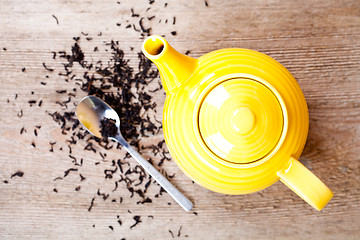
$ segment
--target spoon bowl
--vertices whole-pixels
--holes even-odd
[[[110,107],[107,103],[96,97],[92,96],[87,96],[78,104],[76,110],[76,114],[80,121],[90,133],[94,135],[99,138],[102,138],[101,129],[101,121],[105,119],[111,119],[115,120],[115,124],[117,128],[120,128],[120,120],[118,115],[115,110]],[[107,137],[112,138],[112,135]]]
[[[77,105],[76,114],[80,121],[90,133],[99,138],[107,137],[120,143],[128,152],[161,186],[184,210],[189,211],[192,209],[193,205],[189,199],[188,199],[177,189],[146,160],[135,150],[128,144],[121,134],[120,129],[120,119],[116,111],[103,101],[95,96],[87,96]],[[103,126],[103,121],[107,120],[112,120],[109,124],[114,124],[117,131],[111,131],[110,135]]]

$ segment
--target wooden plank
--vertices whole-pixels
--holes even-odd
[[[91,239],[96,238],[125,239],[158,239],[185,238],[194,239],[358,239],[360,235],[360,124],[360,67],[360,1],[250,1],[217,1],[207,0],[208,8],[203,1],[155,1],[152,5],[147,1],[78,1],[3,0],[0,4],[0,98],[0,125],[0,176],[1,180],[0,215],[0,237],[6,239]],[[81,36],[80,44],[89,61],[110,60],[104,41],[118,40],[132,66],[137,67],[137,54],[141,49],[142,37],[132,28],[126,29],[127,24],[134,24],[138,30],[140,18],[131,17],[131,8],[144,19],[144,26],[152,28],[152,33],[166,36],[167,40],[181,52],[191,51],[190,56],[197,57],[216,49],[230,47],[240,47],[254,49],[270,55],[284,65],[297,79],[306,97],[310,113],[310,133],[301,161],[326,183],[334,192],[334,198],[323,211],[317,212],[279,182],[255,194],[239,196],[223,195],[211,192],[195,184],[182,173],[172,160],[159,167],[176,176],[171,181],[183,191],[195,204],[194,213],[186,213],[166,194],[147,204],[135,204],[140,198],[131,199],[125,187],[121,186],[113,193],[114,181],[104,178],[104,170],[111,167],[111,160],[125,157],[122,150],[107,150],[109,162],[102,162],[99,154],[83,151],[86,141],[80,141],[72,150],[75,157],[84,159],[84,163],[77,174],[70,173],[64,180],[54,181],[56,177],[63,176],[65,170],[73,167],[66,141],[68,136],[62,135],[59,127],[47,113],[64,110],[55,101],[63,100],[63,96],[54,92],[59,89],[70,91],[78,86],[73,83],[65,83],[58,73],[62,67],[61,60],[52,58],[52,51],[69,50],[74,42],[73,37]],[[154,117],[160,120],[165,95],[161,92],[152,94],[158,106]],[[163,137],[161,133],[141,140],[142,146],[158,142]],[[110,198],[105,201],[95,193],[99,190],[111,193]],[[86,94],[78,90],[71,102],[77,102]],[[136,215],[141,216],[142,223],[131,229]],[[148,193],[154,196],[160,188],[152,184]],[[10,177],[16,171],[24,171],[24,177]],[[74,70],[78,75],[84,70],[75,64]],[[56,70],[52,72],[44,70],[43,63]],[[88,34],[94,39],[87,41],[80,32]],[[151,151],[143,151],[145,157],[153,157]],[[110,201],[124,197],[120,205]],[[30,108],[28,101],[33,99],[38,102]],[[56,142],[53,152],[49,152],[51,142]],[[88,211],[91,201],[95,196],[94,207]],[[87,179],[81,182],[78,173],[83,174]],[[28,131],[20,135],[22,126]],[[99,49],[98,53],[93,51],[96,45]],[[117,214],[123,223],[120,227]],[[171,24],[175,15],[177,23]],[[23,110],[23,117],[16,116]],[[96,150],[104,152],[100,147],[96,146]],[[42,107],[37,106],[42,98]],[[36,128],[38,136],[33,135]],[[146,19],[155,16],[151,21]]]

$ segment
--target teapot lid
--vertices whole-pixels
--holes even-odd
[[[199,131],[202,138],[207,147],[216,155],[220,158],[226,161],[237,164],[244,164],[258,161],[270,153],[276,146],[279,141],[283,131],[284,125],[284,118],[281,106],[275,94],[267,86],[260,82],[249,78],[233,78],[222,82],[209,91],[201,104],[198,117]]]

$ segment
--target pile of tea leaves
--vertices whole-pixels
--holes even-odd
[[[119,115],[121,124],[121,133],[128,142],[141,153],[147,152],[147,160],[159,169],[161,173],[169,179],[173,178],[176,174],[167,172],[160,167],[171,158],[163,139],[154,137],[162,134],[162,121],[156,118],[157,110],[157,105],[153,98],[157,94],[164,96],[158,70],[141,52],[137,52],[137,64],[126,57],[120,41],[109,40],[104,42],[99,46],[93,46],[91,51],[83,51],[82,45],[92,43],[95,38],[103,36],[101,32],[92,38],[88,33],[81,32],[78,36],[74,37],[72,46],[67,49],[52,51],[49,61],[42,63],[47,80],[40,83],[46,87],[48,81],[63,82],[64,87],[55,91],[58,108],[54,111],[46,111],[50,118],[58,124],[59,128],[66,139],[66,148],[61,142],[49,141],[49,152],[63,152],[69,158],[69,168],[63,170],[63,174],[53,179],[55,193],[59,194],[58,182],[67,181],[69,176],[78,175],[75,191],[81,191],[82,183],[88,180],[87,173],[83,166],[87,160],[87,156],[95,154],[99,160],[94,163],[94,168],[103,168],[103,179],[113,186],[111,191],[98,185],[96,193],[88,200],[86,210],[90,212],[102,201],[124,205],[128,199],[137,204],[150,204],[165,192],[125,150],[121,149],[121,145],[106,138],[100,139],[90,134],[80,123],[75,114],[75,108],[82,96],[93,95],[103,100],[111,106]],[[139,28],[129,24],[126,28],[133,26],[135,31],[139,31],[141,39],[151,34],[151,28],[144,28],[144,18],[131,10],[132,17],[138,19]],[[133,213],[128,204],[124,206],[132,217],[126,221],[133,221],[130,230],[142,222],[144,218],[152,220],[153,216],[143,216]],[[108,54],[109,58],[100,60],[92,58],[100,50]],[[115,225],[122,226],[125,217],[117,215]],[[147,145],[143,144],[142,140],[150,137],[156,140]],[[108,157],[110,151],[115,151],[119,153],[119,158]],[[78,148],[82,146],[85,154],[73,150]],[[119,196],[118,191],[123,193],[125,188],[129,194]],[[153,20],[155,16],[145,18],[149,21]],[[112,231],[115,226],[108,226]],[[175,16],[172,23],[175,24]],[[131,47],[132,53],[135,48]]]
[[[70,51],[58,51],[53,53],[54,58],[62,61],[63,69],[59,70],[58,77],[66,84],[72,84],[76,87],[70,92],[64,89],[59,89],[55,92],[64,100],[56,102],[62,109],[52,112],[47,111],[48,115],[60,126],[61,133],[67,137],[68,156],[72,166],[68,169],[64,169],[64,175],[57,177],[54,181],[63,181],[69,174],[79,174],[79,182],[86,181],[86,174],[81,171],[83,163],[86,159],[77,157],[73,152],[73,148],[80,142],[87,142],[83,150],[98,154],[99,160],[95,166],[105,162],[108,168],[104,169],[104,178],[113,182],[113,191],[105,192],[99,187],[95,197],[89,200],[88,212],[92,210],[97,200],[110,201],[118,203],[123,201],[123,197],[119,199],[112,198],[112,194],[119,188],[125,188],[130,192],[127,197],[136,199],[137,204],[151,203],[153,199],[161,196],[164,191],[159,185],[155,184],[158,189],[155,194],[149,195],[148,188],[156,182],[132,159],[128,153],[122,158],[116,159],[108,159],[106,152],[115,149],[121,149],[121,145],[105,138],[100,139],[88,133],[80,123],[74,112],[76,104],[73,100],[81,92],[98,97],[108,103],[119,114],[121,125],[121,133],[128,142],[140,152],[147,150],[151,152],[156,162],[152,158],[148,159],[153,165],[161,166],[166,160],[170,162],[171,158],[163,139],[153,144],[146,146],[140,144],[140,139],[159,134],[162,128],[161,121],[156,119],[156,104],[150,94],[163,93],[157,69],[153,67],[151,62],[141,53],[138,54],[138,67],[137,71],[128,65],[129,60],[125,59],[124,54],[120,47],[119,42],[113,41],[107,42],[103,45],[111,51],[111,59],[106,62],[99,61],[95,63],[86,61],[86,54],[82,50],[80,46],[81,37],[74,40]],[[50,142],[50,151],[53,152],[57,142]],[[162,169],[162,174],[169,178],[175,177]],[[84,72],[75,74],[75,65],[78,70],[79,65]]]

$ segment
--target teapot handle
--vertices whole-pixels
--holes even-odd
[[[278,177],[279,175],[281,181],[292,190],[299,196],[313,207],[319,211],[330,201],[333,196],[333,192],[318,178],[309,170],[301,163],[295,158],[291,157],[289,164],[286,168],[278,172]]]

